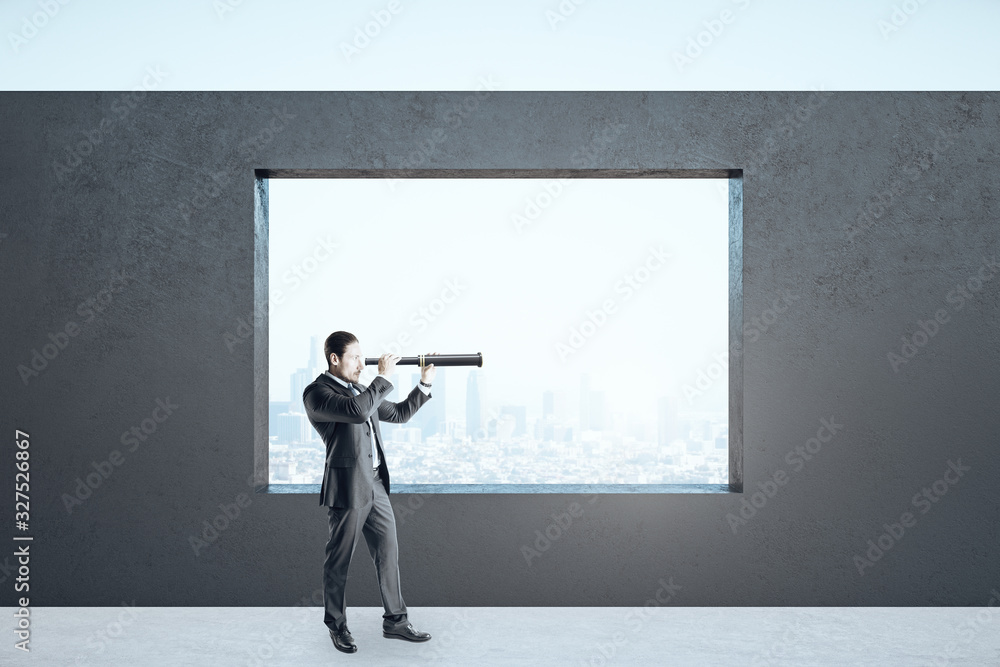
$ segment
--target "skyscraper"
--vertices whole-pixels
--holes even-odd
[[[324,345],[326,339],[320,340],[319,336],[313,335],[310,339],[310,345],[309,368],[317,370],[317,375],[321,372],[329,367],[329,363],[322,360],[325,355]]]
[[[275,436],[279,434],[278,427],[278,416],[288,412],[292,403],[285,401],[269,401],[269,436]]]
[[[405,367],[401,368],[398,365],[394,374],[390,379],[394,386],[394,391],[390,394],[392,402],[399,402],[405,399],[418,379],[410,373]],[[425,417],[422,413],[423,409],[416,412],[406,424],[394,425],[398,428],[422,428],[421,425]],[[388,424],[379,427],[384,429]]]
[[[478,440],[484,435],[481,431],[482,425],[481,412],[482,414],[482,405],[480,400],[479,385],[479,380],[480,372],[477,370],[471,370],[468,375],[466,391],[466,433],[472,442]]]
[[[309,361],[307,367],[298,369],[291,375],[290,384],[290,398],[292,405],[292,411],[299,413],[305,413],[302,397],[305,387],[330,366],[323,362],[323,345],[326,339],[320,340],[319,336],[313,335],[310,338]]]
[[[657,442],[663,452],[662,448],[668,445],[674,440],[681,436],[678,420],[678,399],[669,397],[660,397],[658,401],[658,429]]]
[[[590,429],[601,431],[608,427],[605,404],[605,392],[601,390],[591,390],[590,385],[590,375],[584,372],[581,376],[580,403],[580,424],[581,432]]]
[[[553,390],[548,390],[543,393],[543,402],[542,417],[545,418],[554,416],[554,403],[555,403]]]
[[[611,425],[608,423],[605,397],[606,399],[606,392],[602,390],[590,390],[590,397],[589,428],[599,431],[606,429]]]
[[[305,414],[297,413],[284,413],[277,416],[277,429],[278,443],[286,443],[290,444],[301,443],[305,443],[310,441],[309,435],[314,429]]]
[[[437,434],[444,434],[446,430],[445,422],[446,372],[439,371],[434,377],[432,390],[433,398],[416,413],[426,412],[422,426],[422,433],[424,438]],[[414,378],[414,384],[419,380],[419,376]]]
[[[291,375],[290,384],[290,390],[291,412],[304,413],[305,409],[303,402],[303,394],[305,387],[309,385],[316,377],[319,373],[314,374],[311,369],[303,368],[299,368]]]

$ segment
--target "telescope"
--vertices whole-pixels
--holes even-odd
[[[432,363],[435,367],[444,366],[473,366],[482,367],[482,353],[476,353],[474,354],[450,354],[452,355],[439,354],[435,355],[423,354],[417,356],[401,357],[397,362],[397,366],[413,365],[423,367]],[[377,365],[380,358],[365,358],[365,365]]]

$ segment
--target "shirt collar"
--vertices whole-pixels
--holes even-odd
[[[328,371],[324,371],[324,374],[332,378],[340,384],[346,388],[349,388],[347,383],[339,377],[334,375]]]

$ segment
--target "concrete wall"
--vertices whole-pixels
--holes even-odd
[[[3,352],[9,379],[3,383],[4,429],[31,433],[31,598],[34,605],[293,605],[319,591],[327,528],[315,496],[248,494],[237,518],[196,556],[188,538],[251,489],[254,397],[252,337],[228,349],[224,339],[253,317],[253,168],[574,168],[573,155],[588,147],[594,168],[738,168],[744,170],[745,494],[587,495],[429,496],[399,523],[403,588],[408,605],[641,605],[672,579],[675,605],[983,605],[999,582],[997,499],[998,284],[996,257],[1000,214],[994,183],[1000,161],[1000,99],[995,93],[508,93],[154,93],[3,93],[0,254],[6,298]],[[530,567],[520,552],[574,501],[585,511]],[[379,605],[373,567],[360,549],[350,583],[349,605]],[[786,481],[734,532],[727,517],[780,470]],[[97,489],[68,513],[64,498],[115,449],[120,453]],[[855,563],[907,511],[914,519],[863,575]],[[24,382],[16,370],[51,341],[61,348]],[[793,300],[765,332],[751,323],[788,290]],[[155,433],[123,444],[121,434],[158,418]],[[6,557],[0,604],[13,604],[11,557]],[[13,446],[0,455],[5,478],[13,480]],[[608,124],[625,126],[611,142],[600,139]],[[926,341],[918,321],[942,321]],[[921,343],[902,357],[902,337]],[[831,437],[821,420],[842,424]],[[926,486],[935,501],[913,499]],[[906,359],[894,369],[887,353]]]

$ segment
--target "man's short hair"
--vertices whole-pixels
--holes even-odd
[[[338,357],[343,357],[347,346],[360,341],[351,333],[344,331],[336,331],[328,336],[325,342],[324,347],[325,356],[328,367],[331,365],[330,358],[331,354],[337,354]]]

